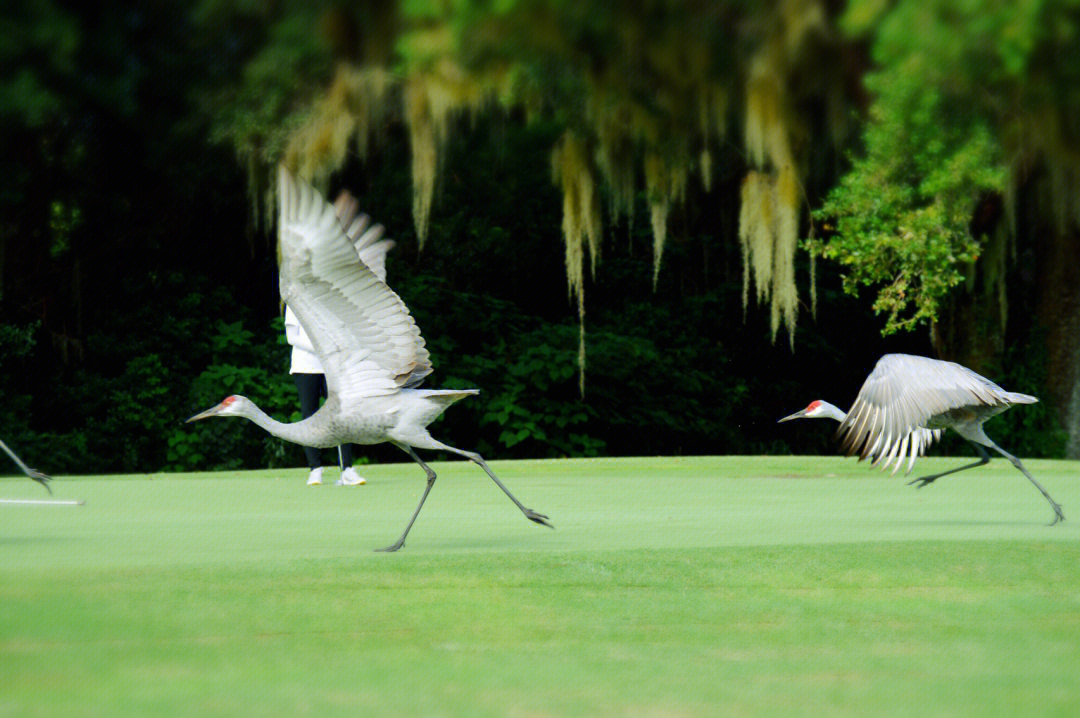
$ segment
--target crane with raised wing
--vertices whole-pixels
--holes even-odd
[[[479,392],[475,389],[430,390],[418,388],[433,366],[417,325],[402,300],[361,258],[350,239],[349,227],[315,188],[297,180],[283,166],[278,173],[280,255],[279,287],[282,299],[293,310],[306,332],[325,371],[328,395],[322,407],[307,419],[292,423],[277,422],[244,396],[228,396],[221,403],[187,420],[191,421],[220,416],[243,416],[278,438],[303,445],[327,449],[344,443],[367,444],[390,442],[408,454],[426,472],[427,482],[415,511],[398,540],[380,551],[394,551],[402,547],[435,481],[436,474],[417,454],[415,449],[442,450],[460,455],[479,465],[531,522],[550,527],[548,517],[524,506],[501,481],[480,454],[447,445],[433,438],[426,427],[458,400]]]
[[[1038,399],[1030,395],[1008,391],[960,364],[907,354],[889,354],[881,357],[865,381],[849,411],[845,412],[828,402],[816,400],[803,409],[779,420],[784,422],[800,418],[831,418],[841,423],[837,433],[847,457],[859,453],[860,461],[867,458],[884,470],[892,464],[894,474],[906,457],[909,473],[915,460],[946,428],[951,428],[972,444],[980,457],[978,461],[943,472],[914,479],[910,483],[921,489],[943,476],[989,463],[988,447],[1006,458],[1030,480],[1051,505],[1054,515],[1051,525],[1064,519],[1062,508],[1027,470],[1019,459],[1001,448],[984,433],[983,423],[1014,405],[1036,403]]]

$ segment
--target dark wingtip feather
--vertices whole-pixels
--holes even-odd
[[[840,447],[846,458],[850,457],[859,451],[860,437],[854,429],[854,422],[849,420],[845,420],[838,429],[835,435],[835,439],[840,442]],[[866,457],[861,455],[860,461]]]

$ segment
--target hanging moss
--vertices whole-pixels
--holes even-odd
[[[747,82],[747,94],[745,118],[745,144],[751,163],[757,167],[764,167],[768,163],[778,167],[791,163],[791,157],[787,139],[787,127],[782,110],[780,82],[784,76],[774,56],[768,53],[762,53],[755,57],[751,63],[749,78]]]
[[[771,32],[750,60],[746,84],[745,147],[753,168],[743,183],[739,235],[744,257],[744,306],[749,294],[749,282],[752,274],[758,302],[770,301],[770,329],[774,341],[781,324],[787,329],[793,347],[798,301],[794,269],[794,259],[799,235],[800,191],[791,137],[796,133],[796,120],[791,111],[786,83],[802,62],[809,38],[824,34],[826,27],[826,12],[818,0],[790,0],[777,6]],[[811,301],[816,311],[816,286],[815,267],[811,264]]]
[[[645,158],[645,181],[650,210],[651,225],[654,239],[653,250],[653,283],[654,289],[658,279],[664,247],[667,235],[667,218],[673,203],[680,203],[684,200],[687,180],[689,173],[689,163],[678,158],[673,162],[656,152],[649,152]]]
[[[419,245],[422,250],[426,240],[431,206],[433,198],[438,161],[440,138],[437,133],[437,121],[432,110],[424,80],[420,77],[413,77],[406,85],[403,97],[405,120],[408,127],[412,160],[412,189],[413,193],[412,212]]]
[[[391,75],[381,68],[359,68],[343,62],[338,67],[333,80],[326,94],[313,110],[308,119],[292,136],[285,151],[284,163],[300,176],[318,185],[323,184],[331,172],[343,164],[351,142],[355,140],[355,147],[361,159],[366,158],[372,135],[388,112],[388,100],[393,81]]]
[[[752,276],[758,303],[771,301],[770,328],[774,339],[782,321],[792,337],[797,315],[797,291],[794,272],[794,259],[798,236],[799,193],[794,170],[788,167],[776,173],[769,173],[753,170],[749,172],[743,181],[738,235],[744,260],[743,289],[744,307],[749,298],[749,288]]]
[[[624,217],[631,221],[633,217],[633,204],[637,185],[635,169],[636,157],[635,141],[630,131],[630,110],[625,107],[615,107],[605,104],[603,109],[596,109],[597,102],[593,102],[589,113],[597,138],[597,166],[608,188],[611,215],[615,218]]]
[[[798,295],[795,281],[794,260],[798,237],[799,199],[798,183],[793,166],[787,165],[780,170],[776,179],[774,204],[776,221],[774,229],[772,271],[772,292],[770,329],[774,340],[781,322],[788,329],[789,341],[794,349],[794,329],[796,324]]]
[[[412,152],[413,200],[414,223],[421,249],[426,241],[441,153],[449,136],[451,120],[459,115],[475,115],[491,99],[503,92],[504,73],[499,72],[468,74],[451,58],[443,56],[431,62],[428,68],[411,73],[405,83],[404,98],[404,113],[409,132]]]
[[[699,106],[698,110],[699,124],[698,130],[700,134],[702,146],[699,156],[699,174],[703,189],[707,193],[712,191],[713,156],[709,146],[713,142],[719,143],[726,135],[727,94],[719,83],[710,83],[704,89],[699,98]]]
[[[563,191],[563,214],[562,227],[566,250],[566,266],[568,289],[572,297],[576,296],[583,310],[584,282],[584,254],[587,246],[590,260],[590,271],[594,273],[600,250],[601,222],[598,191],[585,143],[574,133],[566,132],[557,144],[552,154],[552,179]]]
[[[579,389],[584,394],[585,342],[584,321],[585,315],[584,254],[588,248],[591,273],[595,274],[595,269],[599,256],[602,227],[599,206],[599,196],[586,144],[574,132],[565,132],[552,153],[552,179],[563,191],[563,216],[562,227],[565,246],[565,263],[569,295],[576,303],[579,320]]]
[[[353,57],[366,65],[341,64],[326,94],[289,146],[288,160],[300,174],[318,182],[343,163],[352,137],[362,159],[377,127],[393,112],[407,127],[412,154],[413,216],[420,247],[426,243],[442,153],[456,117],[473,115],[495,104],[561,123],[567,130],[551,154],[554,180],[562,192],[568,290],[583,323],[585,254],[594,273],[600,253],[605,201],[610,221],[633,218],[635,198],[644,191],[653,239],[653,286],[659,281],[672,209],[685,201],[688,178],[696,172],[706,193],[711,191],[715,160],[725,134],[733,88],[742,83],[745,100],[745,145],[753,170],[744,183],[739,236],[745,262],[744,294],[748,295],[752,275],[758,302],[772,301],[771,327],[774,336],[780,324],[793,331],[797,300],[792,267],[799,221],[798,182],[792,139],[796,132],[788,94],[793,73],[805,63],[807,39],[822,29],[825,15],[821,0],[788,0],[757,10],[705,2],[605,6],[603,13],[552,8],[546,4],[516,3],[497,11],[472,13],[450,6],[403,7],[393,75],[387,70],[389,58]]]

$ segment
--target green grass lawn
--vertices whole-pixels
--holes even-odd
[[[435,463],[440,478],[401,553],[373,553],[398,537],[422,490],[423,472],[408,464],[365,466],[368,486],[307,488],[304,470],[63,478],[53,483],[57,497],[86,499],[82,507],[0,505],[0,716],[412,716],[596,716],[834,715],[979,716],[1080,716],[1080,465],[1061,461],[1029,461],[1026,465],[1063,506],[1068,521],[1049,528],[1050,508],[1025,478],[1002,459],[920,490],[847,459],[810,457],[707,457],[505,462],[491,464],[524,504],[551,516],[555,531],[528,522],[478,468],[464,462]],[[0,486],[4,498],[44,498],[44,490],[23,478],[5,477]],[[927,459],[915,467],[927,473],[956,465],[965,459]]]

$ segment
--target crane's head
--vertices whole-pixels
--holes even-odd
[[[218,416],[240,416],[245,415],[246,404],[251,403],[245,397],[237,395],[231,395],[215,406],[207,410],[188,418],[185,423],[189,423],[198,420]]]
[[[838,420],[843,420],[845,413],[830,403],[820,400],[815,400],[804,409],[778,420],[778,423],[800,418],[832,418]]]

